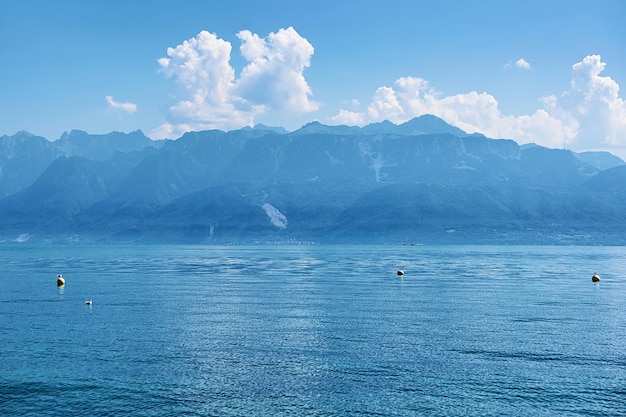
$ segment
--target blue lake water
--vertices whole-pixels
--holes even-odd
[[[112,246],[0,246],[2,269],[0,299],[0,416],[332,416],[353,415],[404,416],[599,416],[626,415],[626,247],[408,246]],[[61,273],[67,281],[64,288],[56,288],[56,275]],[[591,275],[597,270],[603,281],[593,285]]]

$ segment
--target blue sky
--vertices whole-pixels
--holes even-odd
[[[0,4],[0,135],[11,135],[22,129],[55,141],[65,130],[80,129],[92,133],[141,130],[152,138],[178,138],[184,131],[211,129],[230,130],[259,123],[295,129],[315,119],[326,124],[361,125],[386,119],[399,124],[421,114],[434,114],[469,132],[481,132],[488,136],[575,150],[608,150],[626,159],[626,106],[620,86],[626,85],[626,1],[396,1],[226,1],[69,1],[2,0]]]

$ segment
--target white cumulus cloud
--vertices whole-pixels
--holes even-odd
[[[111,108],[123,110],[130,113],[133,113],[137,111],[137,107],[136,104],[128,102],[116,102],[113,98],[112,96],[105,96],[105,100],[109,106]]]
[[[175,95],[175,103],[168,108],[167,121],[151,133],[151,137],[176,137],[187,131],[194,130],[217,129],[227,130],[253,125],[255,116],[270,111],[282,111],[301,113],[317,110],[317,104],[310,99],[312,92],[302,73],[309,66],[314,50],[310,43],[290,27],[262,38],[246,30],[240,32],[236,35],[241,41],[240,52],[248,62],[237,79],[230,63],[232,48],[230,42],[218,38],[216,34],[205,31],[175,47],[167,48],[167,56],[158,60],[160,71],[168,77],[174,78],[179,88]]]
[[[515,62],[515,66],[518,68],[525,69],[531,69],[531,66],[529,62],[522,58],[520,58]]]
[[[421,115],[432,114],[470,133],[477,132],[496,138],[511,138],[521,143],[536,143],[544,146],[582,151],[587,150],[607,150],[626,157],[626,106],[623,99],[619,97],[619,86],[612,78],[600,76],[606,65],[598,55],[592,55],[573,65],[571,88],[561,94],[541,98],[543,107],[528,115],[505,115],[500,112],[497,99],[491,94],[473,91],[456,95],[444,96],[433,88],[426,80],[416,77],[403,77],[395,81],[394,87],[384,86],[378,88],[366,110],[359,112],[342,109],[331,120],[338,124],[353,124],[360,125],[387,120],[399,124]]]
[[[290,27],[271,34],[266,39],[262,39],[248,31],[241,31],[237,36],[242,42],[241,53],[249,62],[242,72],[236,84],[236,88],[238,95],[253,103],[278,110],[289,109],[295,109],[301,112],[310,112],[318,109],[318,105],[310,99],[312,92],[303,75],[303,71],[310,66],[310,59],[314,52],[313,46]]]
[[[572,78],[570,88],[559,96],[544,97],[545,106],[550,113],[564,122],[572,131],[571,136],[566,144],[573,148],[586,149],[598,148],[617,151],[623,155],[626,151],[626,103],[619,95],[619,86],[616,81],[609,77],[600,75],[604,70],[606,65],[599,55],[591,55],[573,65]]]

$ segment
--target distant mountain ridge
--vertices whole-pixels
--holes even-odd
[[[537,146],[520,146],[512,140],[488,138],[479,134],[469,134],[429,114],[398,125],[386,121],[361,127],[329,126],[314,121],[293,132],[262,125],[227,132],[216,130],[186,133],[176,140],[151,141],[141,131],[92,135],[75,129],[54,142],[23,132],[0,139],[0,241],[63,242],[173,242],[177,243],[274,242],[399,242],[613,244],[626,242],[626,186],[624,161],[609,153],[576,153]]]

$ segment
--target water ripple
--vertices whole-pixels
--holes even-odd
[[[626,337],[624,333],[626,288],[626,251],[622,248],[366,246],[234,247],[173,246],[1,248],[5,271],[0,301],[0,415],[40,416],[44,415],[233,416],[250,415],[295,416],[375,415],[498,416],[537,416],[626,415]],[[602,270],[603,283],[592,286],[589,274]],[[67,277],[63,292],[54,286],[57,272]],[[91,297],[94,301],[90,308],[83,303]],[[406,272],[402,278],[395,274],[400,268]]]

